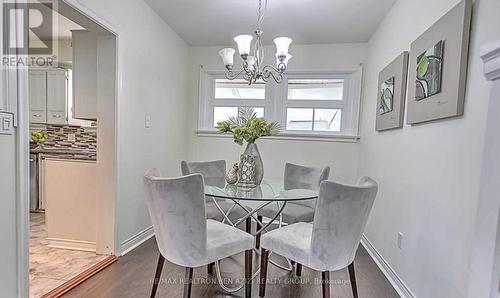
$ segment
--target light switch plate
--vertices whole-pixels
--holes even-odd
[[[13,135],[14,131],[14,115],[11,113],[4,112],[0,112],[0,134],[3,135]]]
[[[68,134],[67,136],[67,140],[71,142],[75,142],[76,141],[76,137],[75,134]]]
[[[146,128],[150,128],[151,126],[151,116],[147,115],[145,117],[145,126]]]

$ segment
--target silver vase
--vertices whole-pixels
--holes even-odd
[[[263,162],[261,158],[260,153],[256,144],[254,143],[248,143],[246,148],[243,154],[247,155],[251,155],[254,156],[255,160],[255,183],[256,185],[260,185],[263,179],[264,175],[264,171]]]

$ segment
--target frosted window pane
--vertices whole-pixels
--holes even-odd
[[[243,107],[214,107],[214,127],[216,127],[218,122],[224,121],[229,119],[231,116],[235,116],[235,118],[238,114],[238,110],[242,108]],[[257,117],[263,118],[264,116],[264,108],[262,107],[253,107],[255,113],[256,113]]]
[[[286,130],[312,130],[313,109],[294,108],[287,108],[287,119]]]
[[[315,109],[314,118],[314,131],[321,131],[340,132],[341,128],[341,116],[342,110],[338,109]]]
[[[343,79],[289,79],[288,82],[288,100],[343,100],[343,89],[344,83]]]
[[[238,107],[214,107],[214,127],[217,126],[217,123],[223,121],[227,120],[232,116],[237,116],[238,112]]]
[[[259,81],[249,86],[245,80],[238,80],[216,79],[215,84],[215,98],[218,99],[265,99],[265,83]]]

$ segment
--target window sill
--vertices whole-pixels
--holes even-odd
[[[278,140],[285,140],[308,141],[335,142],[351,143],[355,143],[359,141],[360,137],[359,136],[347,135],[323,134],[319,133],[311,133],[289,132],[282,132],[277,135],[264,137],[261,139]],[[196,135],[200,137],[230,138],[234,136],[231,134],[227,134],[221,133],[215,130],[196,130]]]

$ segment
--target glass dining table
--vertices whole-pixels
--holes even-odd
[[[245,221],[246,225],[246,231],[255,237],[259,236],[271,226],[275,222],[279,228],[283,224],[281,218],[281,214],[288,202],[294,202],[310,200],[315,200],[318,196],[318,190],[302,189],[298,188],[294,189],[285,189],[283,180],[272,179],[262,180],[262,182],[259,186],[252,188],[245,188],[230,184],[217,182],[205,181],[205,195],[212,199],[213,203],[223,216],[222,222],[229,224],[236,227]],[[265,223],[259,219],[258,214],[259,210],[271,204],[275,205],[276,209],[274,216]],[[224,285],[220,273],[220,261],[215,262],[216,276],[221,287],[228,292],[235,292],[242,288],[244,283],[234,288],[229,288]],[[231,214],[236,207],[242,208],[246,213],[243,217],[235,219],[231,219]],[[220,200],[232,201],[234,204],[226,211],[221,208],[220,204]],[[284,270],[292,270],[291,263],[287,258],[288,268],[270,259],[270,263]],[[257,224],[256,232],[252,232],[251,226],[252,220]],[[251,278],[255,278],[261,272],[259,267]],[[260,254],[259,250],[255,249],[256,254]]]

